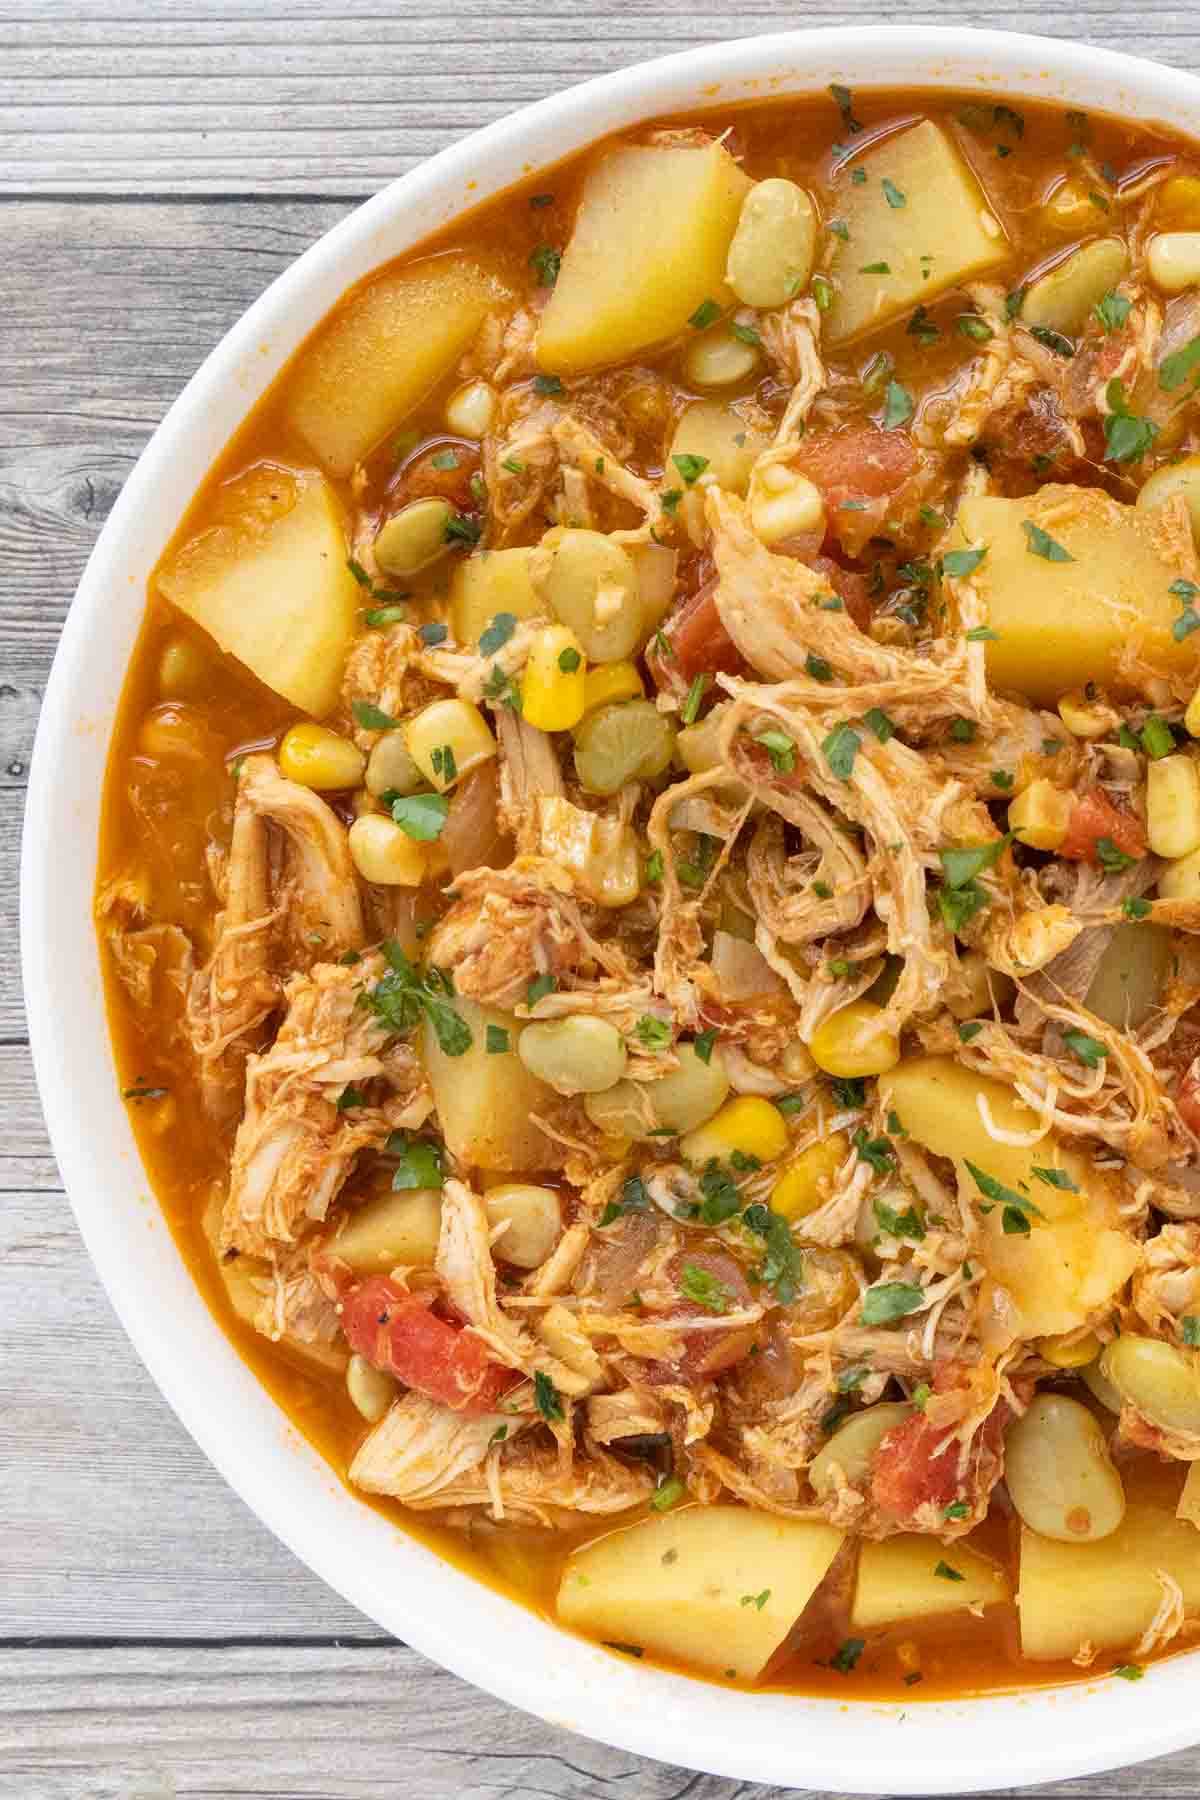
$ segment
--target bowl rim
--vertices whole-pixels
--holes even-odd
[[[353,1499],[250,1373],[199,1297],[146,1183],[114,1077],[91,913],[100,789],[111,722],[143,606],[144,577],[236,424],[345,287],[469,207],[603,135],[657,115],[819,90],[830,82],[1021,93],[1187,128],[1200,114],[1200,79],[1120,52],[1019,33],[915,26],[782,31],[702,46],[596,77],[507,115],[416,166],[339,222],[284,271],[230,329],[176,399],[132,470],[89,558],[55,656],[35,737],[22,842],[20,916],[23,973],[32,1055],[50,1137],[76,1218],[103,1285],[136,1350],[182,1423],[232,1487],[302,1561],[362,1612],[450,1670],[521,1709],[618,1748],[722,1775],[791,1786],[800,1754],[805,1785],[833,1792],[955,1793],[1091,1774],[1193,1744],[1200,1736],[1189,1711],[1189,1656],[1156,1665],[1139,1685],[1109,1682],[918,1705],[827,1700],[726,1689],[612,1655],[513,1604]],[[70,757],[77,767],[81,736],[94,748],[89,767],[70,788],[55,777]],[[58,847],[82,830],[93,854],[72,858]]]

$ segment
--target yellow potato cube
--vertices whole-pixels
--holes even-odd
[[[345,476],[389,431],[397,427],[449,372],[490,311],[509,297],[505,286],[473,259],[440,256],[355,289],[300,352],[289,380],[287,418],[332,475]]]
[[[846,227],[846,237],[835,236],[828,271],[834,282],[833,300],[824,322],[828,341],[841,344],[887,324],[919,303],[930,304],[939,294],[1009,259],[1011,245],[973,171],[941,128],[928,120],[892,135],[854,159],[854,168],[864,170],[867,180],[839,190],[834,210]]]
[[[356,628],[360,591],[348,569],[346,537],[337,498],[320,474],[260,465],[222,489],[220,520],[168,556],[157,572],[157,586],[164,595],[209,632],[221,648],[238,658],[266,685],[303,710],[320,717],[337,703],[345,657]]]
[[[722,308],[733,301],[724,279],[726,259],[750,182],[722,145],[714,143],[705,147],[624,145],[606,152],[588,174],[556,284],[538,329],[537,358],[542,370],[559,374],[576,374],[614,363],[677,336],[707,300]]]
[[[879,1542],[864,1542],[860,1548],[858,1572],[850,1623],[853,1630],[868,1630],[981,1605],[995,1604],[1009,1599],[1009,1582],[1001,1567],[960,1542],[945,1547],[933,1536],[913,1533],[895,1536]]]
[[[1122,505],[1100,491],[1050,485],[1025,498],[973,497],[962,502],[957,521],[965,543],[987,548],[973,579],[984,601],[988,625],[998,636],[986,644],[987,672],[992,684],[1049,705],[1087,681],[1105,684],[1119,680],[1123,662],[1136,659],[1173,674],[1195,674],[1200,656],[1193,635],[1177,643],[1171,634],[1181,603],[1169,589],[1178,579],[1195,577],[1195,555],[1185,509],[1178,500],[1149,514]]]
[[[450,589],[450,621],[454,641],[465,648],[474,649],[488,626],[499,613],[506,612],[521,620],[548,614],[548,608],[535,591],[529,573],[530,547],[520,547],[474,554],[455,563]]]
[[[512,1016],[456,995],[451,1003],[471,1033],[471,1045],[461,1055],[450,1056],[441,1047],[433,1026],[427,1019],[422,1031],[422,1055],[433,1091],[439,1121],[447,1148],[458,1161],[484,1169],[525,1172],[554,1165],[553,1146],[533,1121],[532,1114],[546,1115],[556,1105],[553,1091],[530,1073],[517,1055],[489,1053],[487,1046],[488,1025],[499,1028],[515,1044],[520,1028]]]
[[[1137,1246],[1121,1228],[1113,1179],[1097,1170],[1088,1158],[1050,1138],[1030,1149],[995,1141],[986,1128],[983,1107],[994,1126],[1007,1133],[1028,1134],[1036,1128],[1037,1118],[1003,1083],[978,1076],[946,1056],[908,1057],[880,1080],[881,1099],[896,1112],[905,1131],[920,1146],[954,1160],[962,1193],[979,1211],[983,1264],[990,1280],[1007,1292],[1016,1315],[1013,1326],[1022,1336],[1059,1335],[1083,1326],[1123,1285],[1140,1259]],[[968,1161],[986,1176],[1037,1208],[1042,1217],[1029,1214],[1029,1234],[1003,1229],[1009,1205],[984,1192],[966,1166]],[[1054,1187],[1033,1175],[1034,1166],[1060,1169],[1072,1187]]]
[[[842,1544],[844,1533],[823,1523],[785,1519],[743,1507],[698,1506],[649,1517],[626,1529],[610,1533],[570,1556],[560,1584],[557,1611],[562,1623],[606,1640],[633,1644],[673,1660],[721,1673],[732,1669],[741,1680],[757,1678],[808,1604]]]
[[[1026,1527],[1022,1527],[1018,1600],[1023,1655],[1038,1660],[1071,1659],[1086,1642],[1103,1651],[1131,1646],[1150,1623],[1164,1596],[1155,1572],[1161,1570],[1179,1584],[1189,1613],[1200,1606],[1200,1535],[1193,1524],[1177,1517],[1167,1505],[1146,1498],[1130,1501],[1118,1530],[1094,1543],[1072,1544],[1044,1537]]]

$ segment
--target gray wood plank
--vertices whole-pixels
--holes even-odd
[[[612,1750],[506,1708],[400,1648],[163,1647],[0,1650],[0,1800],[386,1800],[613,1800],[825,1800],[825,1795],[803,1788],[780,1789],[697,1774]],[[1044,1797],[1089,1796],[1099,1800],[1183,1800],[1196,1794],[1200,1760],[1183,1752],[1125,1773],[1019,1791]],[[989,1800],[1018,1790],[996,1788]]]
[[[582,8],[573,0],[519,0],[499,17],[492,0],[461,0],[451,13],[427,0],[395,7],[390,0],[356,0],[354,7],[300,0],[283,8],[267,0],[79,0],[2,0],[0,26],[6,53],[0,71],[0,193],[366,193],[470,130],[574,81],[675,49],[775,29],[801,20],[782,0],[763,0],[732,12],[707,0],[644,0]],[[1175,7],[1147,7],[1132,15],[1118,0],[1016,11],[997,0],[963,6],[936,0],[904,13],[906,21],[1028,29],[1121,47],[1186,67],[1200,67],[1200,37],[1194,12]],[[853,7],[818,5],[802,14],[805,26],[855,23]]]

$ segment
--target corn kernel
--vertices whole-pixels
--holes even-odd
[[[761,1096],[743,1095],[730,1100],[706,1123],[687,1133],[680,1141],[679,1149],[686,1161],[701,1167],[712,1159],[727,1163],[734,1154],[755,1158],[760,1164],[773,1161],[784,1153],[789,1141],[786,1121],[777,1107]]]
[[[1113,708],[1102,702],[1089,701],[1081,690],[1074,690],[1062,697],[1058,704],[1059,715],[1067,729],[1077,738],[1088,740],[1100,738],[1116,728],[1120,722],[1120,717]]]
[[[750,508],[751,526],[761,542],[769,546],[823,527],[826,518],[823,494],[811,480],[777,463],[767,467],[754,482]]]
[[[1164,183],[1157,193],[1156,220],[1166,227],[1186,229],[1200,229],[1200,180],[1193,176],[1175,176]]]
[[[426,860],[422,846],[385,815],[376,813],[361,815],[350,827],[347,841],[352,860],[361,877],[369,883],[387,886],[418,887],[426,876]]]
[[[445,418],[448,429],[461,437],[477,441],[482,439],[491,426],[496,410],[496,393],[485,381],[474,381],[457,390],[446,403]]]
[[[817,1030],[809,1045],[814,1060],[823,1071],[836,1077],[853,1078],[880,1074],[894,1067],[899,1061],[900,1053],[898,1037],[881,1025],[885,1009],[869,1001],[860,999],[850,1003],[826,1019]]]
[[[1011,978],[991,966],[981,951],[960,948],[958,954],[958,981],[946,990],[945,1004],[955,1018],[965,1021],[993,1012],[994,1006],[1004,1003],[1014,988]]]
[[[1073,804],[1072,797],[1043,777],[1035,780],[1009,804],[1008,825],[1019,841],[1035,849],[1050,851],[1058,849],[1066,837]]]
[[[1070,1369],[1086,1366],[1096,1359],[1102,1347],[1094,1333],[1089,1332],[1080,1337],[1044,1337],[1038,1340],[1037,1347],[1042,1357],[1056,1367]]]
[[[316,791],[329,791],[353,788],[361,784],[365,766],[364,754],[349,740],[322,726],[306,722],[291,727],[283,738],[278,755],[279,769],[286,778]]]
[[[528,724],[544,731],[568,730],[578,724],[584,715],[586,670],[582,647],[574,632],[564,625],[542,627],[534,636],[521,684],[522,714]]]
[[[1158,898],[1169,900],[1200,900],[1200,848],[1189,855],[1169,863],[1160,876],[1157,890]]]
[[[1150,849],[1157,855],[1174,860],[1187,856],[1200,847],[1200,772],[1195,761],[1188,754],[1178,753],[1152,760],[1148,765],[1146,803],[1147,833]]]
[[[447,791],[459,778],[497,753],[496,741],[481,711],[471,703],[454,698],[434,702],[419,713],[404,727],[404,740],[410,755],[427,780],[439,791]]]
[[[584,713],[589,713],[601,706],[644,697],[644,685],[636,665],[631,661],[619,661],[586,670]]]
[[[811,1145],[786,1167],[775,1184],[771,1196],[771,1209],[789,1221],[802,1218],[816,1210],[828,1196],[828,1184],[849,1153],[849,1140],[845,1132],[837,1132],[830,1137]]]
[[[1154,283],[1164,292],[1174,294],[1200,284],[1200,231],[1161,233],[1152,238],[1146,252],[1147,270]]]
[[[635,899],[640,889],[640,859],[636,839],[629,827],[618,820],[598,816],[554,795],[540,801],[540,852],[569,871],[581,893],[604,907],[623,907]]]

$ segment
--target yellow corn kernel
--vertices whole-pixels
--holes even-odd
[[[497,399],[495,391],[485,381],[474,381],[456,391],[447,402],[444,416],[448,429],[464,438],[477,441],[482,440],[491,426],[496,411]]]
[[[630,828],[618,820],[602,817],[555,796],[540,800],[540,846],[542,854],[561,865],[572,876],[580,892],[600,905],[614,908],[628,905],[640,891],[640,861],[636,838]]]
[[[1067,729],[1077,738],[1088,740],[1100,738],[1120,725],[1120,716],[1113,708],[1100,701],[1089,701],[1081,690],[1074,690],[1062,697],[1058,704],[1059,715]]]
[[[587,669],[585,680],[584,715],[588,714],[601,706],[644,697],[644,685],[636,665],[631,661],[623,660]]]
[[[1173,860],[1185,857],[1200,848],[1200,772],[1194,759],[1182,752],[1152,760],[1147,767],[1146,813],[1148,843],[1154,854]]]
[[[1019,841],[1037,850],[1052,851],[1058,849],[1066,837],[1073,804],[1072,798],[1044,777],[1035,780],[1009,804],[1008,825]]]
[[[1166,181],[1158,191],[1156,209],[1156,222],[1168,227],[1188,229],[1200,229],[1200,179],[1194,176],[1176,176]]]
[[[472,703],[454,698],[434,702],[415,716],[404,729],[404,740],[410,755],[427,780],[439,791],[447,791],[459,778],[497,753],[496,741],[482,712]]]
[[[306,722],[291,727],[283,738],[278,755],[279,769],[286,778],[316,791],[330,791],[358,787],[364,778],[365,760],[362,752],[349,740],[320,725]]]
[[[522,714],[528,724],[544,731],[568,730],[578,724],[584,715],[586,671],[584,654],[576,634],[564,625],[543,627],[534,636],[521,684]]]
[[[896,1066],[900,1056],[899,1042],[896,1035],[881,1024],[884,1008],[862,998],[850,1003],[825,1020],[811,1039],[809,1048],[816,1063],[824,1072],[839,1077],[848,1078],[878,1075]]]
[[[347,840],[351,857],[359,874],[366,882],[386,886],[419,887],[426,877],[427,863],[423,846],[408,835],[393,820],[382,814],[372,813],[359,816],[350,827]]]
[[[1094,1333],[1089,1332],[1080,1337],[1044,1337],[1038,1340],[1037,1347],[1042,1357],[1056,1367],[1070,1369],[1086,1366],[1096,1359],[1102,1347]]]
[[[1169,863],[1160,876],[1157,891],[1157,897],[1166,900],[1200,900],[1200,848],[1189,855]]]
[[[1200,284],[1200,231],[1160,233],[1151,239],[1146,255],[1147,269],[1151,279],[1162,291],[1175,294]]]
[[[823,527],[825,519],[825,505],[822,493],[810,479],[776,462],[751,478],[750,520],[753,530],[762,542],[769,546]]]
[[[736,1153],[764,1163],[777,1159],[786,1150],[789,1140],[786,1122],[778,1108],[761,1096],[743,1095],[727,1101],[712,1118],[681,1138],[679,1148],[685,1160],[697,1166],[705,1166],[712,1158],[725,1163]]]
[[[800,1219],[815,1211],[828,1198],[828,1184],[849,1153],[849,1140],[845,1132],[837,1132],[830,1137],[811,1145],[786,1167],[774,1185],[771,1196],[771,1209],[789,1221]]]

